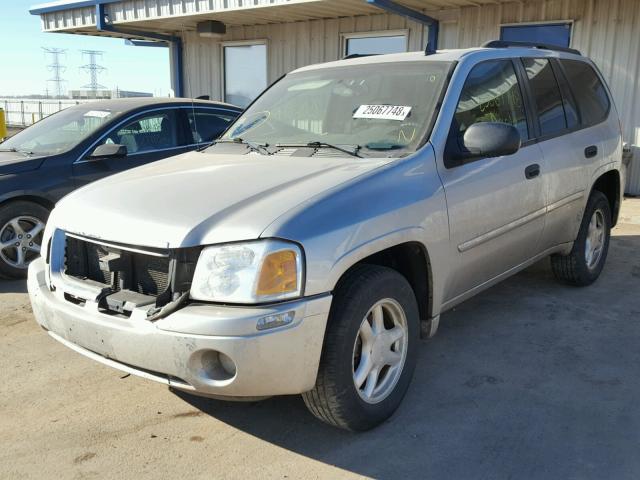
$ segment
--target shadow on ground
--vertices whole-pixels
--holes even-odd
[[[7,280],[0,277],[0,293],[27,293],[27,287],[26,280]]]
[[[381,478],[638,478],[640,469],[640,410],[636,407],[640,392],[640,350],[638,346],[640,339],[640,236],[613,236],[609,261],[598,283],[582,289],[559,285],[553,279],[547,259],[443,315],[439,333],[434,340],[422,343],[413,383],[399,411],[387,423],[369,433],[355,434],[339,431],[316,421],[307,411],[300,397],[279,397],[256,403],[227,403],[176,393],[185,401],[204,412],[240,430],[297,453],[363,475]]]

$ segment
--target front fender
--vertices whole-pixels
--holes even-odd
[[[349,268],[371,255],[396,245],[408,242],[416,242],[424,246],[430,259],[433,281],[431,288],[433,295],[432,308],[437,311],[449,273],[449,228],[444,191],[436,171],[433,150],[428,146],[410,157],[400,159],[309,200],[293,209],[268,227],[261,236],[288,239],[303,244],[306,263],[305,295],[315,295],[333,291],[339,280]]]
[[[370,239],[346,252],[335,261],[327,275],[326,282],[328,286],[335,286],[343,275],[358,262],[378,252],[385,250],[394,246],[410,242],[417,242],[427,249],[423,243],[425,236],[424,228],[419,227],[409,227],[394,231],[389,232],[379,237]]]

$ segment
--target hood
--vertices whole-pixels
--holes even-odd
[[[51,221],[55,227],[90,237],[127,244],[160,248],[176,248],[244,240],[257,239],[270,223],[299,204],[342,183],[388,163],[391,159],[369,158],[328,158],[249,155],[229,155],[192,152],[115,175],[89,185],[65,197],[54,211]]]
[[[0,175],[6,175],[19,173],[34,170],[40,167],[45,157],[30,157],[18,152],[0,152]]]

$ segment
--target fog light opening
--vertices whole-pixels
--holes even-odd
[[[221,352],[211,350],[203,353],[201,357],[202,367],[202,372],[206,378],[216,381],[224,381],[232,379],[236,374],[236,363],[228,356]]]

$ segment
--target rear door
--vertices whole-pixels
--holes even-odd
[[[457,259],[447,301],[452,300],[535,256],[539,249],[539,240],[544,226],[545,200],[544,185],[539,175],[526,175],[525,170],[536,164],[540,173],[545,167],[538,145],[532,141],[525,106],[525,100],[516,71],[515,61],[510,59],[488,60],[475,65],[468,75],[462,90],[449,135],[449,142],[461,136],[471,124],[482,122],[501,122],[513,125],[519,130],[523,144],[519,151],[512,155],[493,158],[483,158],[459,165],[447,164],[446,155],[440,173],[447,199],[453,255]]]
[[[91,147],[85,156],[77,161],[73,166],[73,174],[74,180],[78,186],[89,183],[109,175],[123,171],[154,161],[180,154],[193,149],[192,143],[187,136],[187,131],[181,119],[181,111],[176,108],[161,108],[141,112],[120,123],[105,134]],[[127,147],[127,157],[112,159],[90,159],[89,155],[97,146],[106,143],[121,144]]]
[[[588,64],[571,60],[571,78],[569,82],[561,63],[566,61],[546,58],[523,58],[522,63],[527,75],[529,86],[537,111],[537,137],[548,168],[543,175],[548,202],[547,220],[541,244],[544,250],[560,244],[573,241],[576,237],[583,211],[590,188],[590,180],[602,158],[603,152],[602,135],[597,126],[589,126],[601,122],[607,112],[602,110],[595,116],[586,106],[580,107],[585,88],[594,81],[589,78],[589,72],[583,68],[574,69],[575,65],[590,68]],[[608,98],[603,88],[604,99]]]

